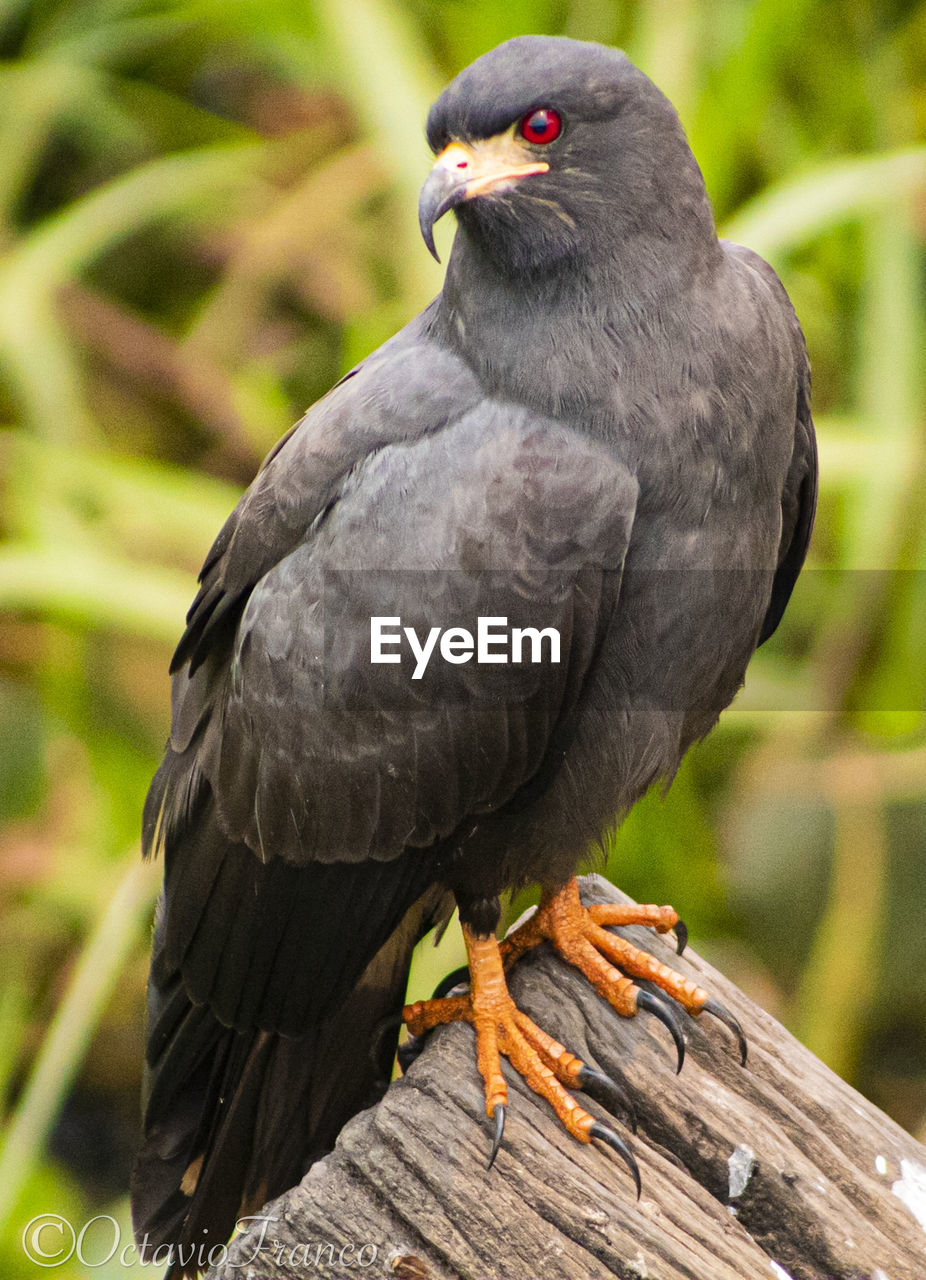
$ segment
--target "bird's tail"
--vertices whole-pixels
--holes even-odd
[[[297,1183],[309,1165],[332,1148],[338,1132],[351,1116],[376,1100],[388,1083],[398,1030],[375,1036],[382,1021],[402,1007],[413,946],[435,920],[440,894],[432,890],[417,901],[333,1013],[300,1038],[258,1030],[242,1033],[223,1025],[206,1005],[192,1003],[177,973],[166,981],[149,983],[149,1029],[143,1141],[132,1176],[133,1223],[142,1259],[167,1266],[167,1280],[196,1275],[210,1265],[209,1252],[225,1242],[242,1216],[257,1214],[268,1201]],[[163,914],[155,930],[155,956],[165,943]]]

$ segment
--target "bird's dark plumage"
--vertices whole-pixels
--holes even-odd
[[[502,45],[464,71],[433,106],[427,128],[433,149],[506,135],[503,145],[544,164],[477,195],[453,195],[460,226],[441,297],[315,405],[271,454],[210,551],[174,662],[172,739],[145,806],[144,849],[165,852],[165,886],[151,970],[144,1140],[132,1187],[137,1231],[187,1249],[229,1233],[237,1213],[287,1188],[388,1078],[395,1037],[369,1056],[373,1026],[401,1006],[412,945],[453,903],[479,932],[494,928],[499,892],[527,881],[563,885],[590,844],[657,779],[671,779],[687,746],[707,732],[740,686],[751,652],[776,629],[803,560],[814,512],[816,472],[808,367],[800,328],[776,274],[750,251],[717,241],[703,182],[671,105],[619,51],[559,39],[526,37]],[[481,615],[561,632],[562,662],[514,666],[433,660],[417,682],[408,664],[370,663],[370,616],[397,616],[423,636],[432,626],[473,628]],[[561,136],[541,150],[506,132],[534,108],[552,108],[562,120]]]

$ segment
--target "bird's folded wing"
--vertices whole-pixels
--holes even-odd
[[[248,845],[260,859],[293,863],[392,860],[410,846],[424,847],[449,836],[468,818],[502,807],[535,775],[566,725],[617,599],[636,498],[636,483],[601,447],[521,409],[484,399],[451,425],[413,441],[387,445],[360,459],[311,533],[262,576],[249,594],[221,670],[207,660],[191,677],[178,674],[180,719],[194,726],[188,742],[174,745],[210,784],[225,834]],[[525,631],[519,663],[504,637],[516,628]],[[480,624],[501,636],[478,653]],[[466,645],[466,631],[475,639],[470,659],[454,662]],[[185,804],[182,775],[171,783]],[[413,650],[432,645],[427,662]],[[399,639],[381,643],[382,630]]]
[[[784,613],[807,554],[816,511],[818,483],[818,465],[816,439],[810,405],[810,369],[804,336],[797,316],[785,290],[773,268],[751,249],[723,240],[722,245],[730,260],[736,263],[743,277],[749,281],[750,291],[760,297],[759,314],[767,317],[782,316],[790,336],[792,353],[797,379],[793,451],[781,499],[782,522],[778,561],[768,607],[757,643],[763,644],[775,631]]]
[[[637,484],[604,448],[553,422],[474,392],[465,368],[418,334],[378,354],[314,410],[265,466],[208,559],[202,586],[216,601],[206,619],[193,607],[183,665],[175,676],[173,738],[146,805],[145,846],[165,848],[167,924],[161,982],[179,969],[191,997],[208,1003],[224,1022],[297,1032],[349,987],[408,910],[440,875],[430,847],[482,814],[507,805],[562,756],[574,709],[616,602],[636,502]],[[406,639],[399,664],[371,662],[371,617],[398,617],[423,643],[433,628],[463,627],[478,637],[479,618],[507,618],[507,626],[559,632],[559,663],[545,638],[537,661],[528,635],[521,663],[449,662],[436,647],[420,679]],[[313,976],[311,983],[280,978],[297,970]],[[316,939],[317,961],[304,963]]]
[[[782,499],[782,532],[778,564],[773,581],[771,597],[759,638],[759,644],[763,644],[777,629],[803,566],[810,540],[816,509],[818,480],[816,439],[809,408],[809,369],[799,391],[794,450]]]
[[[304,541],[336,501],[349,473],[369,455],[391,444],[412,441],[443,429],[480,401],[480,386],[463,361],[428,339],[430,307],[347,375],[279,441],[220,532],[200,572],[200,588],[187,615],[187,626],[174,655],[170,670],[175,673],[188,664],[191,672],[227,646],[250,592],[267,572]],[[172,727],[174,743],[190,729],[182,719]]]
[[[616,600],[634,506],[635,484],[599,447],[513,407],[483,400],[450,429],[370,454],[355,470],[318,530],[257,583],[242,614],[220,716],[202,734],[201,767],[213,787],[224,827],[263,858],[289,862],[392,860],[409,846],[430,846],[476,815],[501,807],[540,769],[575,703]],[[528,634],[516,663],[504,638],[478,653],[479,620],[504,636],[514,628],[551,632],[535,654]],[[474,652],[466,662],[452,662],[466,646],[465,631],[474,636]],[[428,661],[416,658],[408,627],[419,645],[433,644]],[[442,635],[459,627],[457,651]],[[377,637],[384,628],[398,639],[384,646]],[[401,662],[373,662],[384,654]]]

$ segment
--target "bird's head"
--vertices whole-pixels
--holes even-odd
[[[455,78],[432,107],[427,122],[428,141],[437,158],[419,198],[419,217],[423,237],[434,257],[433,225],[445,212],[454,208],[465,236],[478,242],[502,273],[532,272],[583,256],[595,264],[656,242],[694,247],[699,240],[714,239],[713,222],[702,179],[673,107],[649,79],[617,49],[555,37],[524,36],[508,41],[478,59]]]

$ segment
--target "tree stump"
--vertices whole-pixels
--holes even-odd
[[[709,990],[741,1020],[749,1041],[749,1063],[743,1069],[733,1038],[715,1018],[687,1019],[688,1054],[682,1074],[675,1076],[675,1052],[664,1026],[647,1014],[628,1021],[617,1017],[584,980],[544,946],[518,964],[510,986],[522,1009],[570,1049],[623,1084],[637,1109],[637,1136],[586,1094],[582,1104],[628,1137],[640,1166],[644,1189],[639,1202],[624,1164],[598,1144],[582,1145],[567,1136],[550,1111],[506,1065],[510,1094],[505,1138],[493,1169],[486,1169],[491,1143],[470,1027],[455,1025],[434,1032],[421,1056],[378,1104],[346,1125],[333,1152],[311,1168],[302,1183],[266,1207],[265,1218],[231,1243],[226,1260],[210,1274],[217,1280],[240,1280],[244,1276],[427,1280],[607,1280],[926,1280],[926,1149],[829,1070],[775,1021],[690,950],[678,960],[671,941],[633,927],[620,931]],[[599,876],[582,881],[584,901],[628,901]]]

